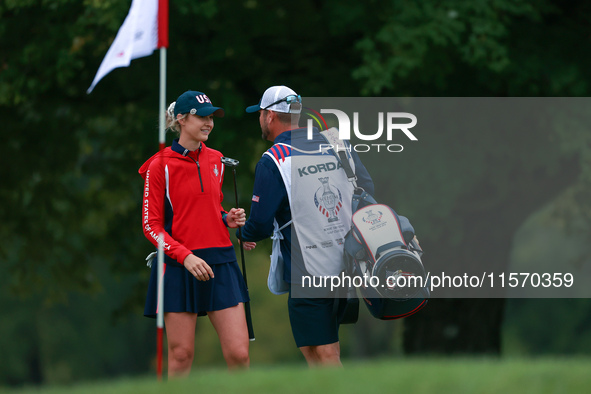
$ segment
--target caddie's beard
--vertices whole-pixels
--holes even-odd
[[[263,121],[261,124],[262,138],[264,140],[268,140],[269,134],[270,136],[270,131],[267,123]]]

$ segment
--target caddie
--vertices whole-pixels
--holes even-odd
[[[302,109],[301,96],[287,86],[272,86],[265,91],[259,103],[245,109],[249,113],[258,112],[262,138],[275,144],[263,154],[256,167],[250,215],[242,231],[242,241],[258,241],[270,237],[274,238],[274,245],[268,284],[271,291],[276,294],[289,293],[288,310],[293,336],[297,345],[310,365],[341,365],[338,331],[339,325],[334,309],[335,297],[329,289],[308,293],[302,286],[304,280],[314,276],[339,275],[344,271],[343,254],[343,239],[351,225],[351,202],[353,188],[335,155],[321,146],[327,146],[327,140],[315,127],[309,140],[306,127],[300,128],[298,123]],[[352,149],[348,154],[354,166],[358,186],[371,194],[375,193],[373,183],[366,169]]]

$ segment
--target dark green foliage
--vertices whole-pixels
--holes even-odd
[[[149,367],[141,350],[146,328],[128,316],[141,316],[147,273],[142,258],[153,249],[141,232],[140,211],[142,181],[136,169],[157,150],[158,55],[134,60],[130,67],[114,70],[101,81],[90,96],[85,93],[129,9],[130,1],[6,0],[0,3],[0,115],[6,141],[1,145],[0,238],[2,329],[6,352],[19,360],[0,370],[0,384],[75,379],[144,371]],[[171,0],[167,103],[189,88],[203,91],[226,110],[226,117],[218,120],[209,146],[241,161],[238,183],[242,205],[248,207],[255,162],[269,145],[261,140],[256,115],[246,115],[243,108],[258,101],[263,90],[274,83],[290,85],[304,96],[590,96],[588,25],[591,9],[586,1],[409,1],[319,1],[277,2],[268,0],[222,1]],[[422,230],[421,239],[443,265],[461,244],[465,264],[482,253],[502,266],[507,262],[513,233],[528,216],[572,185],[571,193],[559,201],[556,215],[570,223],[577,216],[577,231],[589,231],[589,209],[591,133],[574,134],[565,126],[540,137],[507,135],[489,128],[476,135],[438,135],[416,152],[416,162],[409,165],[423,182],[409,182],[408,196],[396,196],[396,200]],[[503,302],[492,302],[488,333],[484,341],[448,341],[449,330],[463,334],[482,311],[480,304],[461,300],[434,303],[406,324],[405,348],[409,352],[498,352]],[[84,369],[82,340],[62,341],[58,335],[73,336],[80,329],[96,343],[88,346],[100,361]],[[99,314],[105,331],[112,315],[117,316],[113,343],[103,350],[99,332],[87,328]],[[451,141],[460,139],[473,148],[465,158]],[[105,299],[94,315],[82,300]],[[481,249],[484,239],[498,246],[492,251]],[[377,193],[397,194],[384,182]],[[354,334],[360,344],[367,332]],[[459,310],[469,310],[465,316],[452,315]],[[501,148],[495,142],[511,138]],[[225,195],[233,195],[230,182]],[[132,361],[118,363],[118,356]],[[428,179],[433,189],[424,189]],[[137,329],[136,338],[127,331]]]

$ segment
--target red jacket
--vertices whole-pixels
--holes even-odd
[[[156,154],[143,164],[139,171],[145,181],[144,185],[142,219],[144,235],[157,247],[159,233],[164,233],[164,251],[169,258],[167,264],[173,260],[181,264],[190,253],[194,253],[210,264],[223,263],[237,260],[224,218],[226,213],[221,204],[223,199],[222,188],[224,167],[220,159],[223,155],[218,151],[208,148],[202,143],[198,151],[188,151],[175,140],[171,146]]]

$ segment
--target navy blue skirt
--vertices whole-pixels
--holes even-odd
[[[214,278],[207,281],[199,281],[181,264],[165,264],[164,283],[164,312],[186,312],[195,313],[201,316],[205,315],[209,312],[228,308],[249,301],[249,295],[237,261],[225,263],[214,264],[210,265],[214,273]],[[155,318],[157,313],[157,264],[155,260],[152,268],[145,305],[144,316]]]

